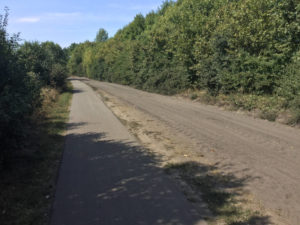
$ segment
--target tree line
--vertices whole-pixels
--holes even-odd
[[[133,86],[144,90],[168,94],[173,94],[191,88],[205,90],[211,95],[216,96],[220,94],[246,94],[278,96],[284,99],[286,107],[300,108],[300,4],[299,0],[199,0],[179,0],[175,1],[165,1],[158,10],[150,12],[145,16],[138,14],[131,23],[118,31],[113,38],[98,38],[93,42],[87,42],[72,45],[68,66],[69,72],[75,75]]]
[[[7,31],[8,19],[8,10],[6,7],[4,15],[0,15],[0,106],[0,165],[4,161],[6,156],[14,149],[19,149],[20,140],[26,138],[26,126],[30,120],[33,113],[41,107],[42,100],[41,90],[45,87],[57,88],[61,89],[65,87],[67,74],[66,64],[67,62],[67,53],[58,45],[52,42],[26,42],[19,44],[20,40],[19,35],[9,35]]]

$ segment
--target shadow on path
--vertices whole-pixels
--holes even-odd
[[[95,108],[98,117],[102,118],[97,125],[102,130],[107,130],[108,133],[84,133],[90,131],[100,130],[88,126],[92,124],[78,123],[68,124],[69,133],[66,138],[65,150],[59,176],[52,216],[51,225],[95,225],[120,224],[124,225],[147,224],[161,224],[187,225],[206,224],[202,219],[212,215],[207,210],[207,206],[202,200],[197,203],[197,209],[184,196],[177,183],[167,176],[163,168],[159,168],[160,162],[159,156],[155,157],[145,149],[132,142],[117,140],[111,140],[110,127],[121,129],[116,126],[104,116],[107,111],[100,106]],[[239,213],[238,209],[226,207],[240,194],[236,192],[227,193],[225,189],[243,187],[248,180],[256,178],[247,177],[238,179],[233,175],[226,175],[214,172],[218,166],[209,166],[194,162],[187,162],[170,166],[168,170],[176,170],[185,181],[204,199],[215,216],[233,217]],[[236,220],[228,221],[227,224],[269,224],[269,218],[254,214],[237,223]],[[87,103],[94,95],[86,96],[80,100]],[[84,105],[85,109],[91,105],[96,106],[92,100],[89,104]],[[74,88],[75,94],[83,91]],[[131,140],[128,136],[119,136]],[[90,117],[87,112],[85,116]]]
[[[199,216],[199,214],[185,198],[178,189],[173,181],[166,175],[164,171],[156,166],[158,161],[151,156],[143,149],[137,146],[133,143],[125,143],[105,140],[105,134],[94,133],[84,134],[69,134],[66,139],[66,147],[58,181],[56,199],[54,204],[51,225],[56,225],[69,224],[76,225],[80,224],[84,225],[89,224],[129,224],[201,224],[201,218],[205,217],[205,207],[203,204],[203,214]]]
[[[249,182],[255,179],[261,179],[258,177],[254,177],[248,176],[240,178],[231,173],[231,174],[220,172],[225,170],[222,166],[217,163],[213,165],[207,165],[192,161],[188,161],[188,162],[169,164],[165,167],[166,172],[185,181],[192,190],[192,193],[186,193],[187,197],[192,201],[197,201],[197,197],[201,195],[201,200],[204,200],[207,204],[209,209],[213,214],[212,219],[221,218],[229,225],[261,225],[272,224],[269,216],[264,216],[255,211],[241,208],[241,206],[247,204],[246,200],[243,197],[245,193],[244,187]],[[226,165],[223,167],[229,167],[232,165]]]

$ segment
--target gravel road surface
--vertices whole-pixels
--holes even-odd
[[[222,170],[233,173],[236,177],[243,178],[245,188],[250,190],[263,204],[266,207],[289,221],[287,224],[291,224],[296,225],[300,224],[300,130],[276,123],[254,118],[234,112],[225,111],[213,106],[209,106],[179,98],[171,97],[148,93],[125,86],[114,84],[84,79],[84,81],[95,89],[99,89],[112,95],[151,115],[171,128],[176,132],[187,138],[194,146],[194,150],[202,153],[205,157],[213,162],[217,163]]]

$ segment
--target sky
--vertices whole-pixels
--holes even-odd
[[[7,30],[9,34],[20,33],[20,38],[27,41],[52,41],[58,43],[63,47],[67,47],[72,43],[79,43],[88,40],[92,41],[95,39],[97,32],[101,27],[108,31],[110,38],[120,29],[132,21],[137,13],[142,13],[144,16],[152,10],[155,10],[162,4],[163,0],[113,0],[109,1],[99,0],[14,0],[0,0],[0,14],[3,15],[6,5],[9,9],[9,17]]]

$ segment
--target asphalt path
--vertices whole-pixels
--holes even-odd
[[[187,200],[174,181],[165,174],[163,170],[158,167],[158,161],[139,145],[136,140],[105,105],[100,98],[89,86],[78,80],[72,80],[74,90],[63,157],[59,174],[55,198],[53,205],[50,225],[112,225],[116,224],[129,225],[173,224],[177,225],[205,225],[206,223],[202,218],[207,211],[203,203],[203,214],[194,208],[193,204]]]

